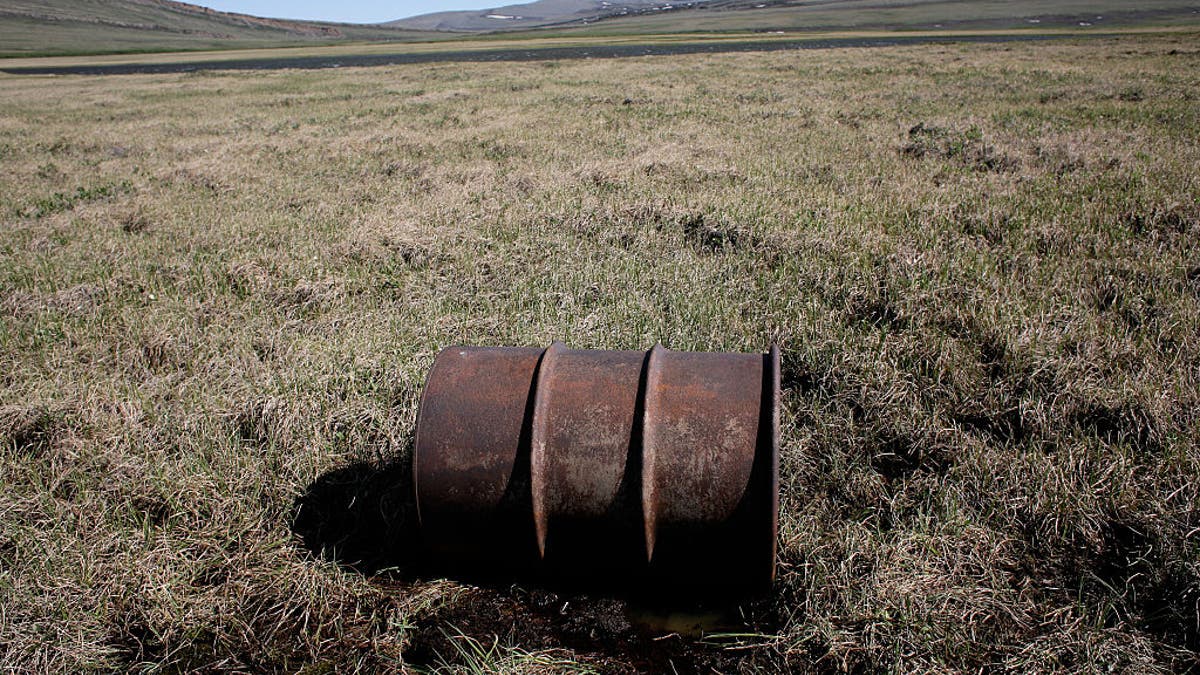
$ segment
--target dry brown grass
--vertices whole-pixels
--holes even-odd
[[[1194,671],[1200,642],[1200,252],[1200,129],[1195,35],[1065,43],[917,47],[489,65],[460,64],[310,72],[0,79],[0,631],[0,661],[19,670],[357,670],[838,671]],[[434,580],[412,574],[405,464],[419,389],[434,352],[448,343],[543,345],[555,338],[579,347],[756,350],[775,340],[786,350],[782,538],[779,589],[723,628],[742,637],[653,639],[639,631],[643,610],[600,595]]]

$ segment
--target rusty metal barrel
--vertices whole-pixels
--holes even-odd
[[[618,584],[631,583],[696,592],[753,592],[768,589],[774,579],[778,512],[778,426],[780,375],[778,348],[764,354],[676,352],[657,346],[648,351],[572,350],[557,342],[545,350],[501,347],[448,347],[435,358],[419,407],[413,462],[414,486],[422,536],[432,557],[457,565],[530,572]]]

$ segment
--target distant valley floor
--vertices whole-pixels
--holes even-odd
[[[432,51],[401,51],[385,53],[348,53],[336,48],[323,55],[284,56],[267,54],[251,58],[234,58],[203,60],[81,64],[76,61],[68,65],[0,66],[0,72],[25,75],[106,75],[178,73],[212,70],[252,70],[319,69],[447,62],[491,62],[630,57],[713,53],[898,46],[920,44],[1024,42],[1063,39],[1119,37],[1122,33],[1071,32],[1067,33],[1010,33],[946,35],[924,34],[915,35],[895,34],[843,37],[820,37],[803,39],[719,40],[655,43],[588,44],[549,47],[452,49]]]

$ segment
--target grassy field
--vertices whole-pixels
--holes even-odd
[[[1195,33],[1081,41],[328,70],[95,77],[0,77],[0,662],[15,670],[543,672],[1175,672],[1200,670],[1200,54]],[[406,467],[417,399],[434,352],[450,343],[544,345],[556,338],[576,347],[756,351],[776,340],[785,354],[780,577],[775,593],[731,611],[702,639],[671,632],[689,620],[629,599],[522,584],[482,586],[414,574]]]

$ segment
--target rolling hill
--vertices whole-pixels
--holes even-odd
[[[664,0],[542,0],[472,12],[442,12],[391,22],[386,25],[416,29],[479,32],[552,27],[585,34],[618,34],[741,31],[918,30],[941,29],[1097,28],[1152,24],[1200,23],[1200,0],[1039,0],[689,0],[685,2]]]
[[[406,40],[432,37],[426,33],[385,26],[327,23],[271,19],[217,11],[195,5],[167,0],[0,0],[0,55],[7,56],[83,53],[209,49],[317,44],[353,40]]]
[[[476,11],[454,11],[440,12],[389,22],[384,25],[409,29],[470,32],[500,31],[576,24],[584,25],[605,19],[623,17],[637,17],[682,11],[704,4],[704,0],[681,0],[673,2],[669,0],[537,0],[529,3],[511,5]]]
[[[1134,4],[1124,0],[540,0],[479,11],[440,12],[378,24],[352,24],[274,19],[216,11],[201,6],[168,0],[0,0],[0,57],[228,49],[315,45],[360,41],[420,41],[461,39],[465,35],[502,34],[511,38],[569,36],[741,32],[825,32],[829,31],[1074,29],[1091,30],[1147,25],[1195,25],[1200,22],[1200,0],[1143,0]]]
[[[596,32],[721,31],[744,30],[762,31],[901,30],[988,30],[1127,27],[1132,25],[1200,23],[1200,0],[1025,0],[713,0],[669,16],[649,15],[634,17],[616,17],[585,29]]]

